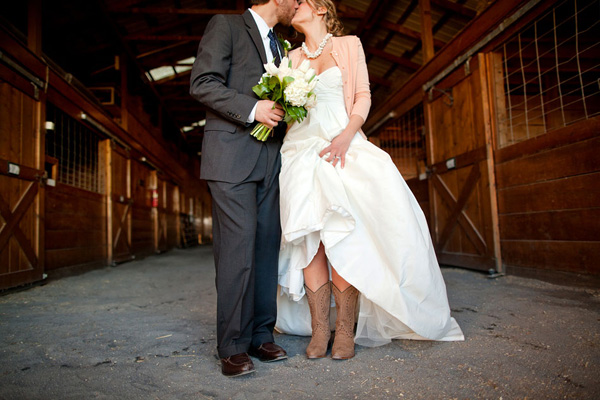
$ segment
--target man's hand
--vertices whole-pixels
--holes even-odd
[[[284,111],[280,104],[274,102],[269,100],[260,100],[257,104],[255,116],[255,120],[264,124],[269,128],[273,128],[278,125],[279,121],[283,119],[284,115]]]

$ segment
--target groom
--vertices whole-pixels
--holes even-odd
[[[258,100],[251,90],[265,71],[263,65],[282,56],[282,50],[271,29],[278,23],[289,26],[298,6],[296,0],[251,0],[252,8],[240,15],[216,15],[210,20],[200,44],[191,75],[190,94],[208,108],[202,148],[201,178],[207,180],[213,201],[213,246],[216,269],[217,307],[217,347],[223,375],[232,377],[255,372],[251,355],[265,362],[275,361],[287,358],[286,351],[274,343],[273,331],[276,319],[276,299],[278,264],[278,251],[280,243],[279,200],[280,139],[277,134],[265,142],[260,142],[249,134],[256,123],[260,122],[270,127],[276,126],[284,114],[280,106],[268,100]]]

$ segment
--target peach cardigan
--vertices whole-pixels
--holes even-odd
[[[345,104],[348,116],[357,115],[366,121],[371,104],[371,99],[368,72],[363,48],[360,40],[357,36],[349,35],[348,36],[336,37],[331,38],[333,46],[331,54],[341,71],[342,75]],[[296,49],[289,54],[293,67],[297,67],[302,61],[301,49]],[[361,129],[361,134],[365,137]]]

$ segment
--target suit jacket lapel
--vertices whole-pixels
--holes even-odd
[[[248,32],[254,43],[260,55],[263,64],[267,63],[266,55],[263,42],[260,33],[252,15],[249,10],[246,10],[243,15],[246,25]]]

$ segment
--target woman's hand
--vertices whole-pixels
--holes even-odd
[[[364,121],[359,115],[351,115],[349,123],[344,131],[332,140],[331,144],[322,150],[318,157],[323,157],[329,153],[329,157],[325,161],[331,162],[334,167],[337,165],[338,161],[341,161],[341,168],[344,168],[345,164],[345,157],[351,142],[355,135],[363,125]]]
[[[331,162],[334,167],[337,165],[338,161],[341,161],[341,168],[344,168],[345,164],[345,159],[347,151],[354,136],[355,135],[346,130],[339,135],[333,139],[330,145],[323,149],[319,155],[319,157],[323,157],[329,153],[329,157],[325,160],[328,162]]]

